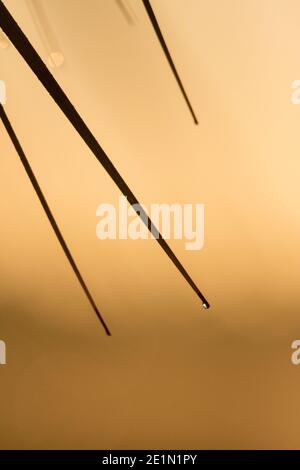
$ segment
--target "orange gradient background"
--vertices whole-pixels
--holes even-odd
[[[7,113],[81,271],[113,335],[106,338],[64,256],[4,128],[0,124],[0,203],[1,207],[0,290],[0,338],[7,344],[7,365],[0,367],[0,448],[172,449],[299,448],[299,407],[300,367],[291,365],[291,341],[300,338],[300,211],[299,207],[300,187],[300,107],[291,104],[291,83],[300,77],[300,5],[298,0],[150,0],[200,123],[195,127],[156,38],[141,1],[123,0],[132,20],[128,21],[114,0],[37,0],[44,13],[46,37],[56,42],[65,57],[64,65],[52,72],[141,203],[205,203],[205,247],[200,251],[185,251],[183,241],[170,241],[170,245],[210,302],[212,308],[207,311],[155,241],[112,240],[103,242],[96,238],[96,208],[101,202],[118,203],[119,191],[57,107],[12,45],[0,53],[0,77],[7,85]],[[31,13],[32,0],[8,0],[4,2],[43,59],[47,61],[47,45]]]

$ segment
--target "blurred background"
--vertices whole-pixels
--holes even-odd
[[[0,199],[1,203],[0,294],[0,338],[7,343],[7,365],[0,367],[0,447],[4,449],[75,448],[96,449],[167,449],[298,448],[300,368],[291,364],[291,341],[300,338],[300,273],[299,142],[300,106],[291,104],[292,82],[300,77],[299,31],[300,7],[298,0],[150,0],[200,124],[195,127],[140,0],[5,0],[4,2],[137,197],[144,203],[205,203],[205,245],[201,251],[186,251],[180,239],[169,243],[212,305],[208,312],[154,240],[100,240],[96,238],[96,207],[103,202],[117,203],[120,192],[10,43],[0,37],[0,79],[6,81],[7,99],[6,110],[72,253],[113,335],[106,337],[70,268],[2,124],[0,128]]]

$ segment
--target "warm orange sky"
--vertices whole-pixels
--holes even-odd
[[[213,307],[207,312],[155,241],[101,241],[96,238],[96,207],[102,202],[118,203],[119,191],[70,125],[12,46],[0,52],[0,78],[8,85],[6,110],[43,189],[71,250],[114,336],[105,337],[58,245],[4,128],[0,126],[1,249],[0,254],[0,338],[7,343],[8,364],[0,367],[0,448],[300,448],[298,428],[300,369],[290,363],[292,341],[300,337],[299,302],[300,246],[299,187],[299,140],[300,106],[291,104],[291,83],[300,77],[299,35],[300,5],[297,0],[150,0],[200,123],[195,127],[139,0],[124,0],[132,15],[133,24],[128,24],[114,0],[38,0],[47,18],[46,41],[32,17],[32,0],[6,0],[4,2],[46,62],[48,53],[47,38],[60,47],[66,59],[62,67],[52,71],[134,193],[144,203],[205,203],[205,245],[202,251],[186,251],[181,240],[169,242]]]

